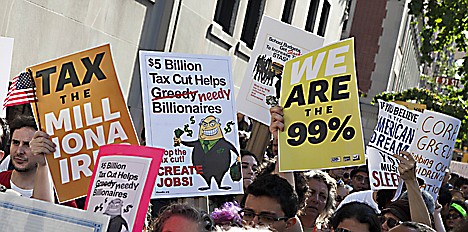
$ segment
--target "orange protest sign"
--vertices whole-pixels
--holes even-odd
[[[40,125],[42,130],[48,133],[53,141],[57,146],[54,154],[47,155],[47,160],[60,203],[86,195],[94,165],[100,146],[108,144],[128,143],[138,146],[138,140],[121,91],[114,67],[109,45],[108,44],[40,64],[29,68],[32,72],[37,89],[37,108],[33,105],[35,116]]]

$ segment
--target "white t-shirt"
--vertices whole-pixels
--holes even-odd
[[[11,189],[19,193],[20,194],[22,195],[20,196],[31,198],[33,193],[33,189],[22,189],[18,187],[10,180]]]
[[[374,201],[373,196],[374,191],[372,190],[364,190],[366,191],[361,191],[350,194],[344,198],[344,199],[337,208],[337,210],[343,206],[344,204],[352,202],[358,202],[367,204],[375,210],[377,214],[380,214],[380,210],[379,210],[377,202]]]
[[[1,162],[0,167],[0,172],[7,171],[8,169],[8,168],[10,161],[10,155],[9,155],[7,156],[6,156],[4,160]]]

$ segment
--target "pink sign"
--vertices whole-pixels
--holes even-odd
[[[141,146],[127,145],[105,145],[100,148],[98,156],[94,166],[94,169],[87,195],[87,201],[85,207],[88,211],[97,212],[110,216],[108,231],[121,231],[122,227],[129,231],[141,231],[143,227],[150,199],[155,183],[158,172],[164,153],[164,149]]]

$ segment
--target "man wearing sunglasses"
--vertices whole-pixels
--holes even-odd
[[[370,189],[370,185],[368,171],[368,167],[364,165],[352,170],[350,175],[351,177],[351,183],[353,188],[352,193],[361,191],[368,190]]]
[[[295,216],[298,210],[298,198],[292,186],[284,179],[276,175],[267,174],[258,178],[248,186],[244,199],[244,206],[241,214],[245,223],[254,227],[258,225],[271,227],[275,231],[282,232],[296,224],[296,220]]]

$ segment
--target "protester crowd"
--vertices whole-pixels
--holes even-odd
[[[436,201],[422,189],[424,183],[417,179],[415,171],[416,161],[408,152],[393,155],[400,161],[398,169],[401,178],[404,182],[404,191],[400,194],[393,190],[370,191],[368,167],[364,166],[288,173],[279,172],[275,157],[277,156],[278,132],[284,130],[283,113],[280,107],[273,107],[271,111],[272,121],[270,128],[273,138],[267,153],[261,163],[260,156],[241,149],[244,195],[209,197],[214,208],[210,214],[188,205],[165,201],[166,206],[152,213],[147,224],[146,231],[281,231],[334,231],[338,232],[377,231],[466,231],[467,222],[468,180],[448,170]],[[0,154],[2,159],[0,177],[1,190],[10,189],[22,196],[52,202],[57,202],[47,169],[44,155],[55,152],[55,145],[45,132],[38,131],[33,116],[19,116],[9,122],[1,119]],[[250,123],[242,115],[238,117],[241,148],[245,148],[251,127]],[[66,206],[82,208],[78,201],[65,202]]]

